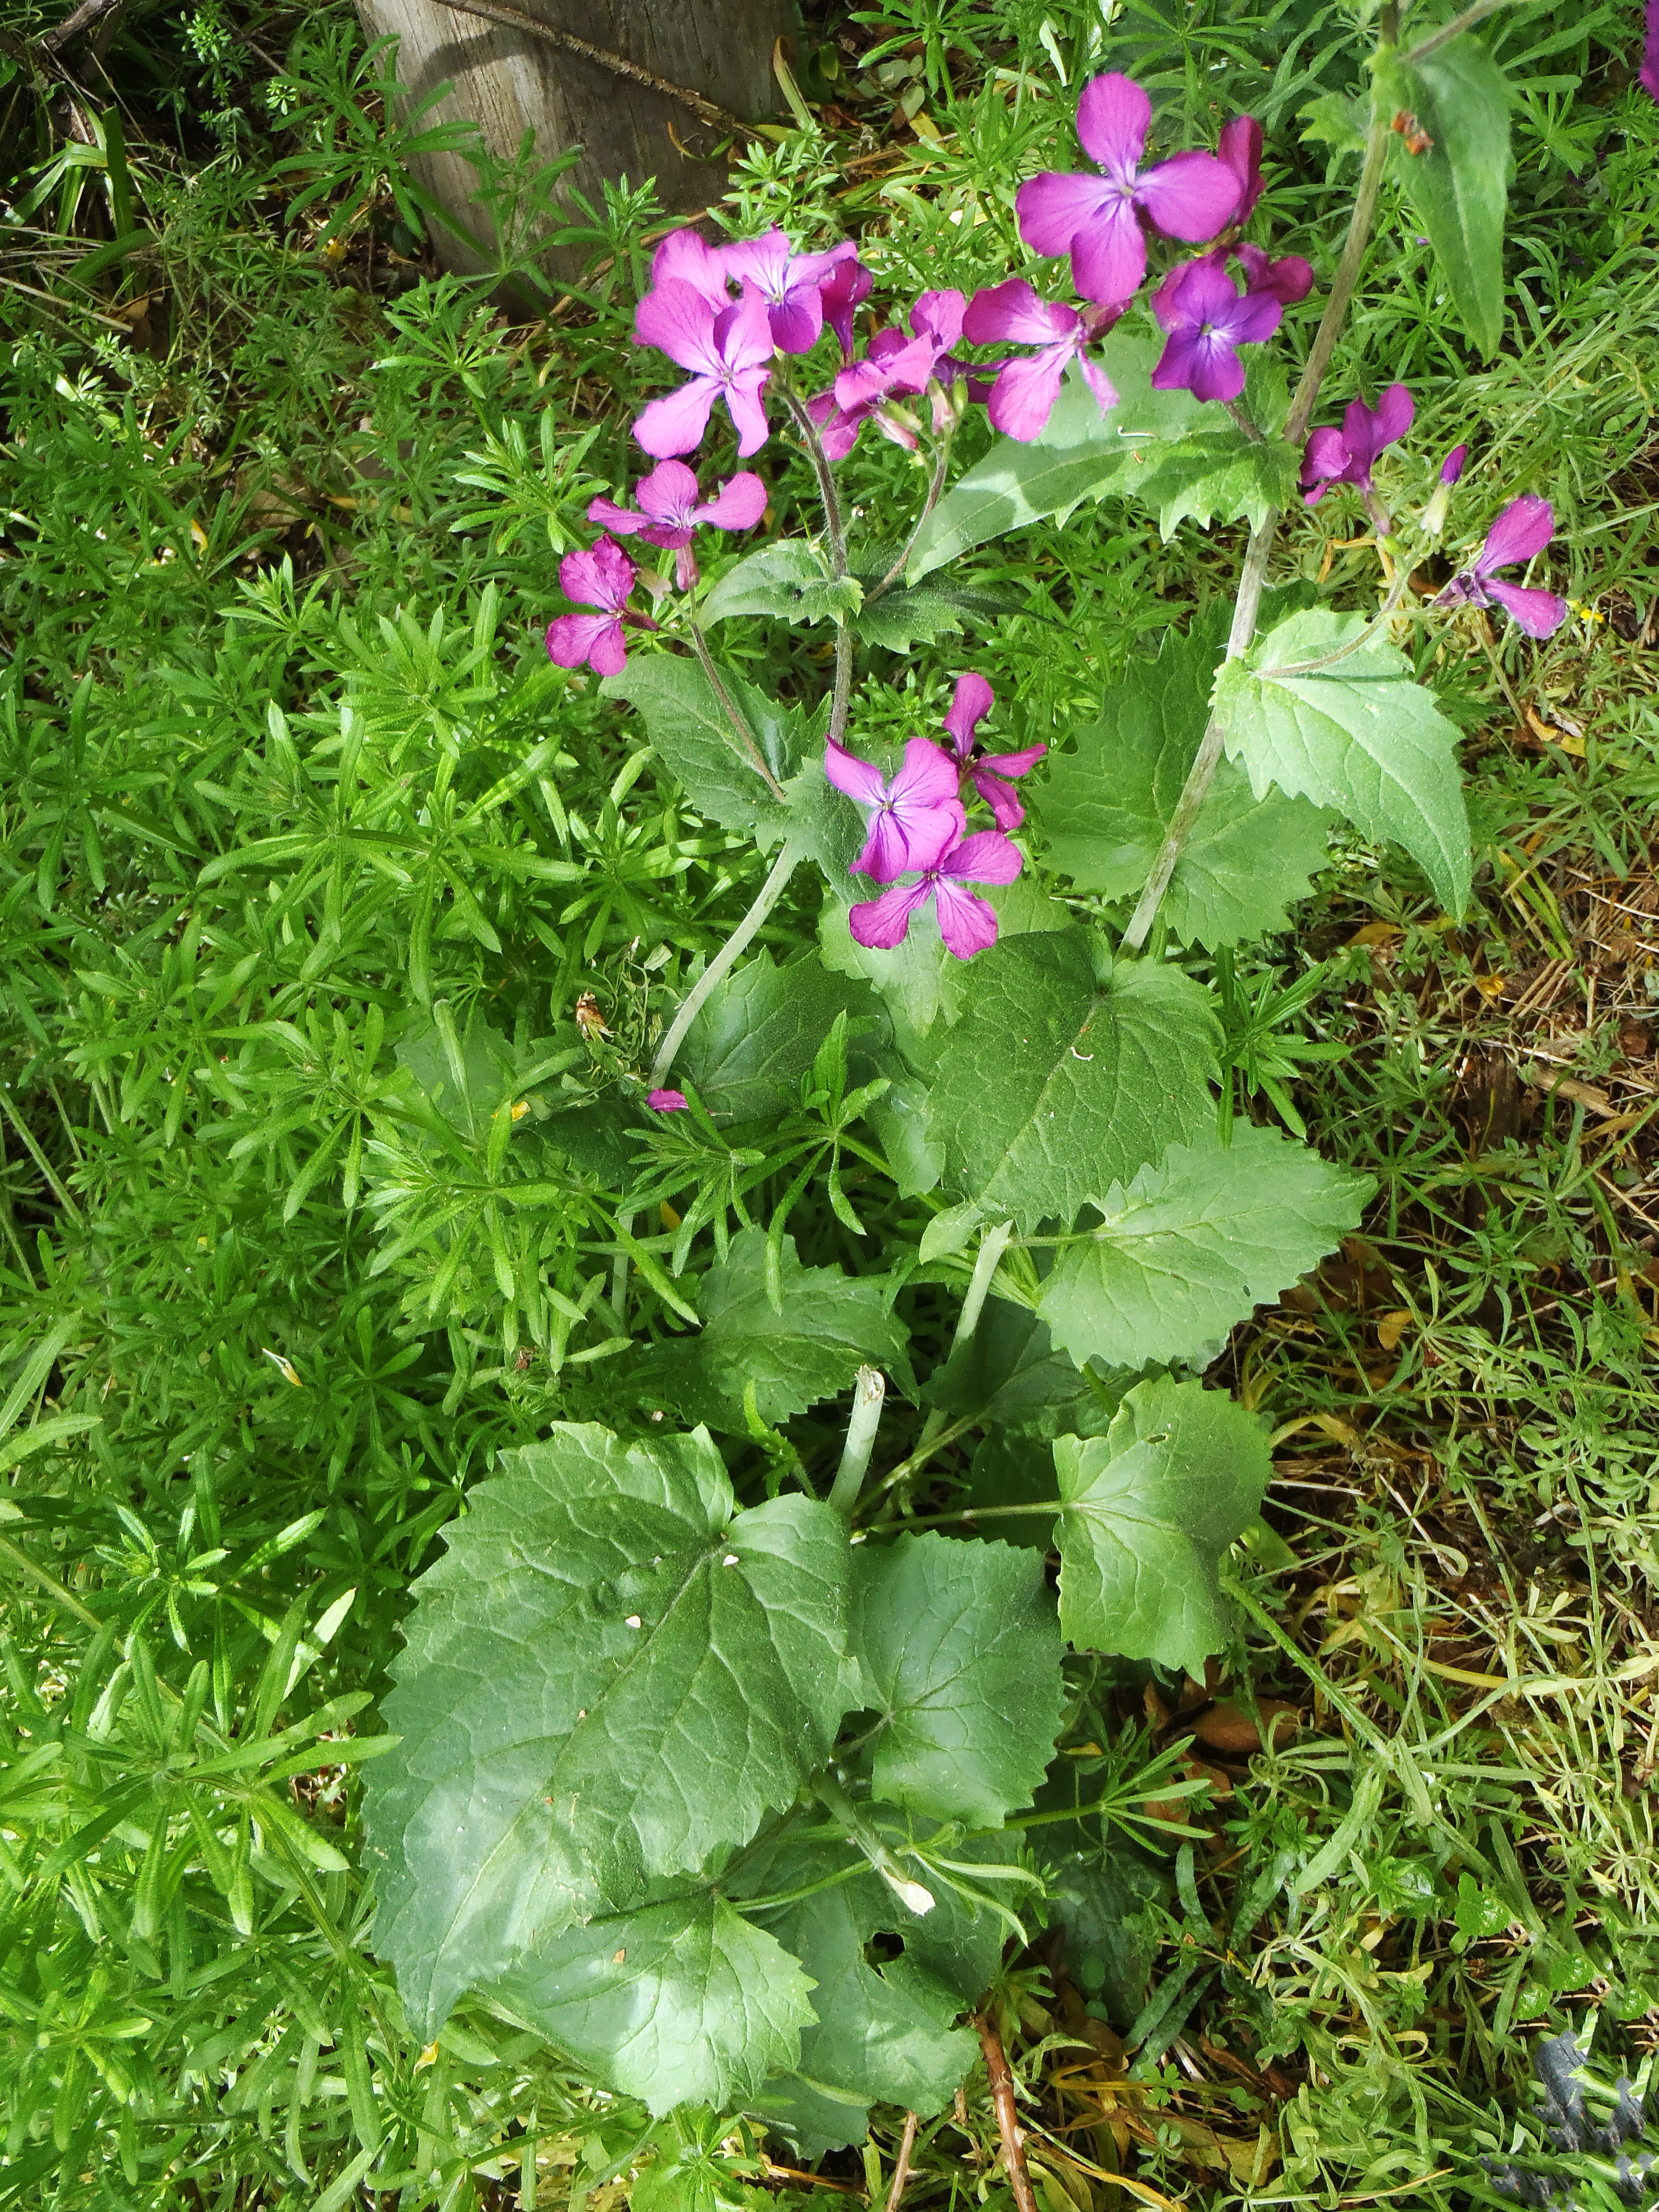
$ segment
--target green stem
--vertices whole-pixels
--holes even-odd
[[[775,379],[773,388],[781,397],[801,435],[817,481],[831,552],[833,574],[839,580],[848,574],[845,535],[830,465],[816,427],[798,393],[782,379]]]
[[[1474,3],[1401,58],[1405,66],[1411,67],[1460,36],[1487,16],[1510,3],[1510,0],[1474,0]]]
[[[106,1625],[50,1574],[38,1565],[19,1547],[8,1539],[0,1536],[0,1555],[7,1559],[23,1574],[45,1591],[56,1603],[85,1625],[97,1631]]]
[[[694,647],[708,682],[737,738],[741,752],[761,775],[780,804],[787,804],[786,795],[762,754],[747,722],[732,699],[713,659],[702,629],[693,617],[688,624]]]
[[[885,1379],[880,1370],[863,1365],[857,1371],[854,1399],[842,1457],[828,1501],[831,1509],[850,1522],[866,1474],[884,1400]]]
[[[1065,1502],[1059,1499],[1031,1504],[1014,1504],[975,1509],[969,1508],[933,1516],[907,1517],[906,1528],[922,1528],[1017,1516],[1056,1517],[1066,1510]]]
[[[787,839],[778,859],[746,915],[691,988],[678,1010],[658,1053],[651,1072],[651,1088],[660,1088],[679,1047],[698,1011],[746,949],[779,900],[801,854],[793,841]]]
[[[983,1417],[982,1411],[963,1418],[931,1435],[926,1432],[913,1452],[883,1480],[872,1498],[872,1504],[884,1498],[897,1486],[920,1469],[927,1460],[979,1423]]]
[[[900,554],[890,569],[866,596],[866,605],[884,595],[904,571],[919,538],[934,508],[943,489],[955,428],[954,420],[942,435],[925,501]]]

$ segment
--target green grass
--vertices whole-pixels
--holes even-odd
[[[10,343],[0,621],[0,2206],[311,2208],[746,2202],[767,2179],[753,2140],[708,2138],[593,2092],[481,2006],[423,2051],[368,1947],[356,1778],[412,1581],[472,1480],[550,1419],[605,1413],[611,1257],[592,1209],[535,1212],[514,1199],[486,1134],[414,1112],[398,1048],[422,1009],[483,1013],[522,1050],[574,1048],[578,995],[592,991],[629,1053],[748,905],[763,864],[698,817],[615,707],[549,672],[540,635],[588,499],[628,474],[642,358],[625,341],[653,229],[648,194],[581,216],[591,272],[566,303],[510,324],[473,289],[434,279],[390,186],[408,144],[382,122],[339,13],[199,9],[180,29],[159,9],[122,17],[92,107],[125,106],[130,206],[154,240],[76,283],[126,204],[109,167],[58,179],[0,239]],[[1479,842],[1477,896],[1455,932],[1400,857],[1348,845],[1274,957],[1279,986],[1328,963],[1274,1034],[1343,1047],[1284,1075],[1326,1154],[1367,1169],[1380,1191],[1361,1238],[1293,1299],[1238,1332],[1217,1376],[1277,1430],[1268,1525],[1246,1562],[1247,1623],[1191,1749],[1214,1794],[1170,1801],[1197,1823],[1185,1840],[1135,1820],[1182,1765],[1183,1685],[1104,1671],[1074,1743],[1097,1742],[1125,1820],[1076,1874],[1085,1904],[1012,1962],[994,2002],[1030,2090],[1043,2212],[1113,2212],[1149,2192],[1218,2205],[1501,2203],[1477,2160],[1535,2153],[1585,2203],[1618,2202],[1604,2172],[1543,2148],[1525,2082],[1531,2045],[1546,2032],[1594,2025],[1598,2066],[1637,2073],[1659,2040],[1652,270],[1659,114],[1629,89],[1636,11],[1521,7],[1493,20],[1504,55],[1534,87],[1517,116],[1510,272],[1522,307],[1489,364],[1475,362],[1450,320],[1409,220],[1385,198],[1365,307],[1328,388],[1334,398],[1400,374],[1419,404],[1409,447],[1389,455],[1387,495],[1425,495],[1441,453],[1477,441],[1462,513],[1528,488],[1556,502],[1578,613],[1547,647],[1500,647],[1515,696],[1540,718],[1521,729],[1472,641],[1455,670]],[[1302,139],[1310,105],[1348,86],[1358,47],[1345,13],[1294,1],[1123,12],[1108,50],[1084,0],[904,0],[802,61],[842,119],[824,133],[781,131],[740,161],[723,216],[854,229],[893,283],[972,285],[1019,258],[1011,215],[1016,172],[1066,155],[1060,65],[1133,67],[1200,133],[1248,103],[1265,116],[1279,247],[1328,270],[1338,230],[1322,142]],[[1087,719],[1139,640],[1231,586],[1238,533],[1166,544],[1115,502],[981,557],[1014,608],[970,646],[1013,704],[1016,743]],[[983,2079],[921,2132],[906,2203],[1007,2202]],[[1355,510],[1329,501],[1296,520],[1284,572],[1367,587]],[[3,87],[15,213],[63,149],[20,79]],[[948,693],[963,641],[878,668],[895,728]],[[908,482],[906,457],[867,439],[847,468],[850,497],[878,511]],[[891,2181],[902,2113],[826,2177],[874,2196]],[[1248,1750],[1255,1698],[1291,1703],[1308,1724],[1273,1749]],[[817,688],[801,647],[774,646],[752,672],[770,687]],[[857,1249],[823,1212],[791,1225],[850,1267]],[[775,464],[777,528],[810,487],[797,463]],[[781,908],[779,949],[811,941],[811,900]],[[788,1440],[815,1468],[839,1448],[811,1419]],[[349,149],[329,167],[283,167],[318,153],[332,113]],[[1544,1067],[1582,1086],[1547,1097],[1514,1070]],[[943,1326],[927,1286],[906,1292],[912,1327]]]

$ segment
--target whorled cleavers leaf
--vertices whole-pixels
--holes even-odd
[[[1042,1285],[1038,1310],[1057,1344],[1079,1361],[1133,1369],[1158,1361],[1199,1362],[1213,1356],[1230,1328],[1297,1280],[1357,1225],[1372,1181],[1324,1162],[1312,1149],[1274,1131],[1239,1121],[1224,1147],[1212,1129],[1191,1146],[1172,1146],[1161,1160],[1091,1205],[1101,1218],[1074,1242],[1063,1245]]]
[[[633,1906],[649,1877],[700,1869],[712,1855],[750,1838],[768,1808],[789,1804],[806,1772],[826,1755],[845,1707],[848,1551],[846,1524],[824,1504],[788,1495],[741,1511],[706,1431],[628,1444],[599,1426],[557,1424],[545,1441],[504,1455],[501,1472],[470,1492],[468,1513],[445,1530],[447,1554],[420,1580],[386,1715],[401,1743],[378,1765],[367,1806],[371,1856],[382,1870],[375,1945],[395,1966],[410,2015],[432,2033],[462,1990],[495,1980],[534,1944],[606,1905]]]
[[[872,1782],[878,1797],[917,1813],[990,1827],[1030,1803],[1048,1764],[1062,1717],[1061,1639],[1040,1562],[1031,1553],[994,1541],[956,1542],[932,1532],[859,1547],[854,1565],[853,1642],[880,1722],[872,1746]]]
[[[1257,1513],[1273,1468],[1265,1430],[1260,1419],[1201,1383],[1156,1377],[1130,1389],[1104,1437],[1060,1437],[1054,1447],[1060,1499],[1060,1627],[1073,1645],[1183,1668],[1201,1680],[1205,1658],[1225,1643],[1229,1616],[1217,1573],[1221,1557]]]

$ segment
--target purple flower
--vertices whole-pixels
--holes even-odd
[[[723,397],[738,434],[738,454],[746,458],[764,442],[769,431],[760,395],[769,379],[774,349],[766,303],[755,295],[720,308],[690,284],[670,278],[641,298],[636,311],[635,343],[657,347],[693,375],[678,391],[650,402],[635,424],[634,434],[645,451],[659,459],[690,452],[702,441],[715,398]]]
[[[1534,495],[1525,495],[1512,502],[1497,518],[1476,560],[1443,589],[1435,604],[1464,604],[1476,606],[1501,605],[1528,635],[1538,638],[1549,637],[1567,617],[1566,601],[1554,593],[1504,582],[1493,572],[1529,559],[1546,548],[1554,532],[1551,503]]]
[[[602,535],[590,550],[572,551],[560,563],[560,586],[568,599],[604,611],[598,615],[564,615],[550,622],[546,635],[547,653],[556,664],[570,670],[587,663],[600,675],[613,675],[624,668],[626,659],[623,623],[625,607],[637,576],[635,564],[611,538]],[[635,616],[631,618],[653,628],[648,617]]]
[[[924,872],[915,885],[894,884],[876,899],[853,905],[848,920],[854,939],[868,949],[891,950],[905,939],[911,916],[931,898],[935,900],[940,936],[955,957],[966,960],[995,943],[997,933],[996,913],[989,902],[963,888],[967,884],[1007,884],[1018,876],[1023,863],[1018,851],[1000,831],[991,830],[957,838]]]
[[[874,283],[871,271],[854,258],[840,258],[819,288],[823,319],[836,336],[845,362],[850,362],[854,354],[853,316],[857,307],[868,297]]]
[[[1449,488],[1455,485],[1463,471],[1468,449],[1468,444],[1464,441],[1450,450],[1443,462],[1439,474],[1440,483]],[[1655,0],[1656,6],[1659,6],[1659,0]]]
[[[1081,96],[1076,121],[1079,141],[1103,175],[1044,173],[1021,185],[1015,198],[1020,235],[1038,252],[1053,257],[1070,252],[1075,287],[1085,298],[1102,305],[1121,305],[1133,296],[1146,274],[1146,248],[1141,217],[1165,235],[1196,243],[1212,239],[1230,222],[1240,197],[1240,177],[1227,162],[1203,151],[1182,153],[1143,173],[1139,169],[1152,111],[1147,94],[1125,76],[1111,72],[1091,80]]]
[[[699,503],[699,485],[694,471],[678,459],[665,459],[635,486],[640,511],[623,507],[602,495],[591,501],[586,516],[622,535],[639,535],[646,543],[676,552],[677,582],[681,590],[689,590],[697,582],[698,570],[690,550],[695,527],[710,526],[726,531],[747,530],[761,520],[768,499],[767,487],[758,475],[744,471],[729,479],[710,500]]]
[[[654,1089],[647,1094],[646,1103],[651,1109],[660,1112],[689,1110],[689,1101],[684,1092],[672,1089]]]
[[[962,336],[966,302],[960,291],[946,290],[921,294],[908,315],[912,336],[893,325],[872,338],[864,358],[841,369],[830,390],[808,402],[808,412],[819,428],[827,457],[837,461],[851,450],[864,421],[873,416],[884,434],[913,450],[916,441],[913,432],[886,411],[885,404],[893,394],[920,395],[935,378],[947,383],[967,373],[949,351]]]
[[[1264,189],[1260,164],[1264,136],[1260,124],[1252,117],[1240,115],[1223,128],[1218,147],[1218,156],[1232,171],[1238,188],[1238,198],[1228,227],[1247,222]]]
[[[902,764],[890,783],[884,781],[878,768],[833,744],[827,746],[824,766],[829,781],[871,811],[866,843],[848,872],[866,874],[878,883],[889,883],[907,869],[931,867],[959,836],[966,823],[958,796],[957,765],[938,746],[926,738],[913,738],[907,743]]]
[[[1250,295],[1268,294],[1279,300],[1282,307],[1296,304],[1306,298],[1314,283],[1311,265],[1302,257],[1291,255],[1274,259],[1261,248],[1243,241],[1231,249],[1245,271],[1247,290]]]
[[[1371,467],[1383,449],[1403,436],[1413,421],[1415,404],[1404,383],[1395,383],[1382,392],[1374,411],[1358,397],[1346,408],[1341,430],[1328,427],[1314,430],[1305,448],[1300,478],[1306,505],[1315,505],[1333,485],[1346,483],[1367,493],[1371,488]]]
[[[990,805],[999,829],[1006,833],[1018,827],[1024,817],[1024,805],[1006,779],[1024,775],[1047,752],[1046,744],[1041,743],[1013,753],[982,757],[969,767],[975,748],[975,733],[978,725],[995,703],[994,689],[982,676],[970,673],[959,678],[944,726],[954,742],[959,762],[966,768],[976,793]]]
[[[1243,343],[1263,341],[1278,327],[1284,308],[1273,292],[1249,290],[1242,295],[1214,256],[1205,256],[1178,267],[1158,288],[1152,301],[1155,317],[1170,337],[1149,381],[1156,390],[1188,389],[1200,401],[1228,401],[1237,398],[1245,385],[1245,370],[1237,348]]]
[[[718,311],[732,303],[726,267],[726,249],[711,247],[696,230],[687,228],[672,233],[659,243],[652,260],[652,284],[653,289],[669,282],[686,283]]]
[[[834,268],[856,255],[856,246],[850,240],[822,254],[796,254],[785,232],[776,227],[760,237],[728,246],[723,257],[726,273],[741,282],[745,294],[752,293],[766,301],[773,343],[781,352],[795,355],[810,351],[821,333],[825,315],[821,288]]]
[[[961,334],[973,344],[1010,341],[1037,347],[1036,354],[1007,359],[998,367],[989,400],[989,419],[995,428],[1024,442],[1036,438],[1047,422],[1060,392],[1065,368],[1074,358],[1103,412],[1116,404],[1118,394],[1103,369],[1087,358],[1086,347],[1116,319],[1121,310],[1092,308],[1083,313],[1067,305],[1042,301],[1030,284],[1016,278],[976,294],[964,313]]]
[[[1651,96],[1659,102],[1659,0],[1648,0],[1645,15],[1645,32],[1644,57],[1639,73],[1639,81]]]

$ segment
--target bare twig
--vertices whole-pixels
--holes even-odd
[[[75,39],[121,4],[121,0],[82,0],[70,15],[42,34],[36,42],[37,48],[53,57]]]
[[[911,2160],[919,2124],[918,2114],[914,2111],[907,2111],[896,2166],[886,2203],[885,2212],[898,2212],[909,2175]]]
[[[725,131],[750,135],[752,128],[734,114],[695,92],[623,57],[501,0],[440,0],[446,8],[537,37],[686,107],[703,123]]]
[[[1024,2133],[1018,2119],[1014,2082],[998,2032],[987,2014],[974,2016],[974,2024],[981,2040],[1001,2142],[1004,2161],[1018,2212],[1037,2212],[1024,2151]]]

